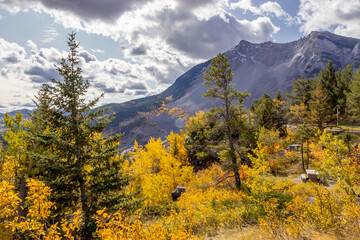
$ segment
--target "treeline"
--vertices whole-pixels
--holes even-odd
[[[221,229],[246,227],[254,230],[244,239],[310,239],[309,235],[321,234],[352,239],[359,238],[360,206],[356,201],[359,190],[360,174],[358,140],[349,134],[334,136],[326,132],[325,128],[358,119],[360,70],[354,73],[350,66],[336,72],[331,63],[313,79],[301,79],[294,81],[293,93],[283,96],[278,92],[274,99],[265,94],[247,109],[243,107],[244,100],[250,93],[237,91],[232,84],[233,75],[227,58],[220,54],[215,58],[202,77],[208,89],[204,97],[217,99],[223,104],[207,113],[199,112],[191,118],[179,108],[167,110],[165,104],[152,114],[170,114],[186,119],[185,129],[178,134],[170,133],[165,144],[161,139],[152,139],[142,148],[135,142],[133,152],[120,156],[119,141],[121,135],[105,137],[100,134],[111,120],[103,114],[105,110],[91,111],[100,98],[86,101],[85,95],[90,83],[83,79],[78,57],[78,44],[75,39],[75,34],[70,34],[68,39],[69,55],[56,67],[62,79],[52,79],[50,84],[44,85],[35,97],[36,109],[26,121],[19,112],[14,118],[6,114],[3,121],[8,130],[2,135],[7,144],[1,149],[0,170],[0,235],[5,239],[201,239],[207,235],[216,235]],[[330,180],[337,182],[335,192],[319,184],[299,184],[291,177],[298,176],[310,167],[319,171],[322,183],[326,183]],[[288,151],[290,143],[301,143],[307,155],[307,163],[298,152]],[[172,201],[171,192],[178,186],[183,186],[187,189],[176,202]],[[288,178],[278,178],[279,174]]]
[[[216,98],[223,103],[223,107],[215,108],[202,116],[202,121],[192,123],[186,128],[188,135],[185,143],[191,163],[197,170],[205,168],[216,162],[224,162],[226,158],[241,159],[241,163],[251,166],[248,156],[256,146],[260,132],[265,130],[277,131],[280,137],[286,137],[289,125],[296,129],[296,142],[303,143],[316,133],[316,129],[322,131],[328,127],[333,127],[348,123],[352,124],[360,119],[360,67],[355,73],[350,65],[343,69],[336,71],[330,60],[325,69],[320,71],[312,80],[303,78],[293,81],[293,89],[291,93],[284,96],[278,91],[273,99],[267,94],[263,94],[262,98],[254,99],[248,110],[242,106],[244,99],[251,94],[235,90],[231,84],[232,74],[229,63],[226,57],[220,54],[213,60],[211,65],[204,75],[205,83],[208,89],[204,97]],[[233,168],[236,161],[232,161]],[[238,172],[235,167],[234,172]]]

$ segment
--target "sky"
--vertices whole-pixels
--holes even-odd
[[[260,0],[0,0],[0,112],[34,108],[33,99],[42,85],[48,83],[51,78],[61,79],[54,68],[67,54],[68,48],[66,44],[68,34],[76,31],[76,38],[80,45],[80,65],[83,70],[83,76],[90,81],[90,86],[86,98],[91,99],[105,93],[99,104],[118,103],[159,93],[168,87],[182,74],[195,65],[210,59],[220,52],[225,52],[243,40],[258,43],[270,41],[281,43],[294,41],[314,31],[328,31],[345,36],[360,38],[360,0],[278,0],[274,1]]]

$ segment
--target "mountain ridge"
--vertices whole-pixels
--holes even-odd
[[[253,99],[261,97],[264,92],[274,97],[276,91],[288,92],[292,91],[292,81],[301,77],[312,78],[322,69],[324,69],[328,61],[331,60],[336,70],[343,68],[349,64],[355,69],[360,66],[360,39],[342,36],[327,32],[313,31],[308,35],[295,41],[284,43],[265,42],[261,43],[252,43],[244,39],[223,54],[229,59],[231,68],[234,73],[233,81],[237,89],[242,91],[246,90],[252,94],[244,103],[248,107]],[[125,133],[121,144],[127,147],[132,146],[135,140],[144,145],[150,137],[165,137],[171,130],[178,131],[177,116],[171,116],[167,113],[159,114],[152,113],[161,106],[162,102],[166,102],[167,109],[180,108],[192,115],[199,110],[209,110],[217,102],[211,99],[202,98],[202,95],[206,90],[201,77],[205,69],[211,64],[211,59],[193,67],[176,79],[174,83],[165,90],[159,94],[122,103],[113,103],[102,106],[99,108],[109,108],[107,113],[115,118],[105,130],[105,134],[110,135],[114,133]]]
[[[251,97],[244,102],[248,107],[252,100],[260,97],[264,92],[273,96],[278,89],[283,93],[292,91],[292,81],[301,77],[312,78],[331,60],[336,69],[343,68],[349,64],[356,68],[360,67],[360,40],[355,38],[341,36],[328,32],[313,31],[309,35],[288,43],[265,42],[256,44],[243,40],[223,54],[229,59],[231,68],[234,73],[233,81],[237,89],[242,91],[246,90],[251,93]],[[123,143],[127,146],[131,146],[136,139],[140,144],[144,144],[151,137],[165,137],[171,130],[179,131],[175,124],[176,118],[165,114],[159,116],[148,113],[160,107],[162,102],[166,102],[169,109],[176,107],[187,111],[190,115],[199,110],[209,110],[213,104],[217,104],[214,100],[202,98],[202,94],[206,91],[201,76],[210,63],[211,59],[193,67],[182,75],[168,88],[160,94],[135,100],[120,104],[109,104],[104,107],[110,107],[109,113],[114,113],[115,119],[106,130],[107,134],[118,132],[125,132]]]

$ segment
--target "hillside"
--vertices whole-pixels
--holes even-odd
[[[331,59],[336,69],[343,68],[349,64],[356,68],[360,67],[360,40],[333,34],[329,32],[312,32],[308,36],[289,43],[280,43],[267,42],[259,44],[254,44],[247,41],[242,41],[224,54],[230,61],[231,67],[234,72],[233,82],[238,90],[251,92],[251,97],[244,103],[248,106],[252,99],[259,98],[264,92],[273,96],[275,92],[279,90],[283,93],[291,91],[292,87],[292,81],[302,77],[311,78],[326,66],[327,62]],[[162,101],[166,101],[168,108],[178,107],[192,114],[199,110],[208,110],[215,103],[207,99],[202,98],[202,94],[205,90],[201,76],[211,61],[210,60],[192,68],[177,79],[174,84],[160,94],[119,104],[110,104],[103,107],[110,107],[110,113],[114,113],[115,120],[106,128],[106,133],[124,132],[123,144],[130,147],[136,139],[141,144],[146,143],[149,137],[165,137],[171,130],[179,131],[175,124],[176,118],[165,114],[158,116],[151,114],[140,114],[145,112],[149,112],[161,106]]]

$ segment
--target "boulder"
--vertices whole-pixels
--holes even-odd
[[[179,197],[180,197],[182,193],[186,191],[186,187],[182,186],[177,186],[175,190],[173,191],[172,192],[172,199],[173,201],[177,201]]]

